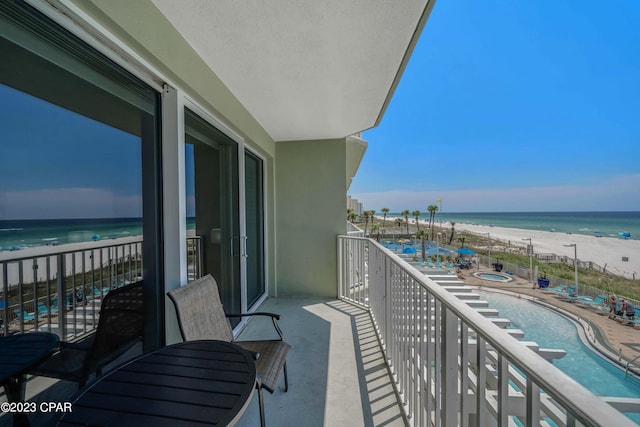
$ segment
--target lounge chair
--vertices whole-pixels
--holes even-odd
[[[280,316],[273,313],[225,314],[220,298],[216,281],[211,275],[207,275],[182,287],[169,291],[168,295],[174,304],[176,311],[181,334],[184,341],[211,339],[233,342],[252,353],[256,359],[256,366],[259,378],[256,385],[258,391],[261,425],[264,426],[264,406],[262,392],[263,387],[272,394],[276,387],[280,372],[284,371],[285,391],[289,390],[286,365],[286,356],[291,347],[283,339],[282,333],[277,322]],[[232,329],[228,317],[265,316],[270,317],[279,339],[258,341],[234,341]]]
[[[577,294],[576,293],[576,289],[575,286],[570,286],[564,291],[557,291],[553,292],[554,295],[558,297],[566,297]]]
[[[95,371],[96,377],[100,376],[104,367],[115,360],[140,341],[144,334],[143,282],[138,282],[109,292],[102,301],[98,326],[94,334],[88,339],[78,343],[61,342],[60,349],[39,366],[29,371],[30,374],[55,378],[77,382],[80,389],[85,385],[90,375]]]
[[[35,321],[35,317],[36,318],[34,313],[28,313],[22,310],[18,309],[17,309],[13,311],[16,317],[16,318],[21,320],[24,322],[30,322]]]
[[[54,315],[52,314],[57,314],[58,310],[56,306],[47,307],[44,303],[40,302],[37,307],[38,312],[39,316],[48,316],[49,314]]]
[[[608,307],[606,304],[606,297],[602,295],[598,295],[597,297],[590,300],[584,298],[576,302],[578,305],[583,306],[587,308],[597,308],[601,306],[607,308],[608,311]]]
[[[566,285],[556,285],[558,286],[543,288],[540,290],[543,292],[551,292],[549,293],[558,292],[562,292],[566,290],[567,289]]]

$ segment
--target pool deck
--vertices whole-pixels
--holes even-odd
[[[540,302],[571,316],[583,325],[584,335],[593,346],[621,364],[626,366],[627,362],[631,361],[640,356],[640,330],[616,320],[608,318],[608,312],[597,312],[593,309],[585,308],[568,301],[564,301],[556,296],[551,292],[547,292],[537,288],[533,289],[531,283],[524,279],[512,276],[514,280],[507,283],[484,280],[474,276],[474,272],[494,272],[489,268],[481,266],[479,270],[462,270],[460,277],[466,285],[475,286],[486,289],[498,289],[534,297]],[[635,371],[640,371],[640,359],[634,363]]]

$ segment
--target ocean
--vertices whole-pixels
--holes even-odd
[[[618,232],[629,232],[632,239],[640,239],[640,212],[577,212],[463,213],[437,212],[435,221],[490,225],[512,228],[592,235],[597,231],[601,231],[606,236],[618,237]],[[55,245],[142,235],[142,218],[107,218],[105,219],[67,219],[45,220],[0,220],[0,252],[35,246]],[[187,218],[187,229],[195,229],[194,218]],[[400,216],[400,213],[389,213],[389,217]],[[428,213],[423,213],[421,218],[428,220]]]
[[[103,219],[66,219],[44,220],[0,220],[0,251],[6,251],[22,249],[27,247],[85,242],[94,240],[115,239],[122,237],[126,237],[142,235],[142,218],[105,218]],[[194,228],[194,219],[190,217],[187,221],[187,228]]]
[[[462,223],[542,231],[551,231],[589,235],[594,235],[596,231],[602,232],[603,236],[618,237],[618,233],[625,232],[630,233],[630,239],[640,239],[640,212],[528,212],[488,213],[455,213],[446,211],[436,213],[435,223],[453,221],[457,223]],[[421,219],[428,220],[429,214],[424,212]],[[389,217],[401,215],[398,213],[390,214]],[[376,216],[382,214],[376,211]]]

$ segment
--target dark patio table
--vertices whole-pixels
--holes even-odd
[[[25,383],[26,371],[36,366],[45,360],[59,346],[59,338],[55,334],[47,333],[27,333],[0,337],[0,384],[4,386],[8,403],[23,402],[25,397]],[[29,422],[25,412],[14,412],[14,426],[28,426]]]
[[[58,426],[86,425],[99,426],[188,426],[208,424],[225,426],[235,424],[248,405],[255,389],[256,379],[256,369],[254,360],[250,353],[238,346],[228,342],[203,340],[174,344],[136,358],[113,371],[83,391],[73,404],[72,411],[63,415]]]

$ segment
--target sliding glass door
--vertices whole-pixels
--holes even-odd
[[[266,291],[264,245],[265,240],[264,227],[264,192],[263,169],[263,160],[245,149],[244,162],[245,193],[246,231],[246,266],[247,306],[252,307]]]
[[[233,140],[188,109],[185,112],[185,159],[187,207],[187,223],[192,229],[187,231],[201,238],[202,275],[210,274],[216,279],[225,311],[237,313],[243,310],[241,279],[241,250],[239,180],[238,144]]]

